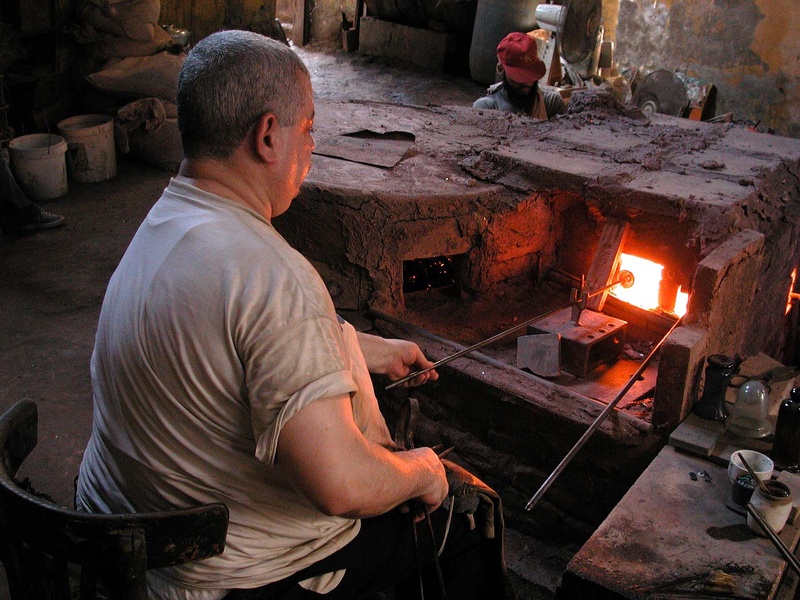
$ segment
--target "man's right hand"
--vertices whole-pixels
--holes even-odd
[[[431,448],[425,447],[409,450],[405,452],[410,455],[418,456],[424,468],[430,469],[430,490],[429,490],[415,498],[415,502],[428,508],[430,512],[439,507],[448,494],[449,488],[446,471],[442,462]],[[421,514],[424,516],[424,509]]]
[[[355,424],[349,395],[342,396],[313,401],[288,420],[281,430],[278,441],[277,464],[286,471],[296,487],[323,513],[350,518],[365,518],[382,514],[410,500],[416,500],[433,510],[439,506],[448,493],[447,479],[444,467],[435,452],[428,447],[407,451],[393,452],[366,439]]]

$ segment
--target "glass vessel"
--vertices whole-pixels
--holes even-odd
[[[733,358],[720,354],[714,354],[707,357],[707,365],[705,371],[705,382],[701,398],[693,407],[693,412],[704,419],[723,421],[729,416],[725,400],[725,396],[728,385],[736,366],[736,362]]]
[[[737,436],[748,438],[763,438],[773,431],[768,417],[769,405],[768,394],[764,385],[758,381],[752,380],[742,385],[737,393],[736,400],[731,416],[727,419],[725,425],[727,429]]]
[[[796,387],[790,391],[790,397],[782,401],[778,413],[774,443],[770,455],[777,467],[795,473],[800,467],[800,388]]]

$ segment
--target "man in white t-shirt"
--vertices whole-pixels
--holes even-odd
[[[427,507],[440,542],[448,525],[446,510],[436,510],[449,492],[444,465],[430,447],[396,452],[374,395],[369,372],[395,379],[431,365],[414,343],[361,334],[337,317],[329,294],[315,269],[276,232],[270,221],[288,209],[311,165],[314,110],[309,73],[291,48],[252,32],[222,31],[199,41],[187,58],[178,81],[178,115],[185,157],[179,172],[147,215],[110,281],[101,312],[91,365],[95,423],[78,478],[77,503],[82,510],[106,513],[153,511],[219,501],[229,506],[230,518],[226,549],[220,556],[147,574],[152,598],[212,600],[223,598],[357,598],[396,585],[418,585],[417,558],[427,580],[435,561],[430,536],[416,535],[406,507],[421,515]],[[454,518],[440,559],[444,582],[452,599],[499,597],[486,587],[479,533]],[[417,385],[438,377],[433,370],[414,381]]]

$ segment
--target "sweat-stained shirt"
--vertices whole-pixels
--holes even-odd
[[[80,468],[77,494],[78,506],[92,512],[111,513],[158,511],[220,501],[229,506],[230,518],[226,548],[223,555],[151,573],[151,590],[159,597],[218,599],[229,589],[255,587],[287,577],[342,548],[358,534],[360,521],[322,514],[292,486],[275,457],[282,426],[302,408],[319,399],[350,394],[358,427],[372,440],[388,446],[391,438],[378,406],[353,328],[338,319],[326,287],[310,263],[290,246],[264,218],[244,206],[196,188],[183,178],[175,177],[138,230],[109,283],[100,316],[91,365],[94,405],[92,434]],[[305,586],[323,591],[338,583],[341,573],[308,582]]]

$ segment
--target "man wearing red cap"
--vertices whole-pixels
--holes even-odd
[[[472,107],[477,108],[502,110],[543,120],[547,120],[566,112],[566,105],[558,93],[539,89],[538,82],[545,74],[546,66],[538,57],[536,40],[527,34],[519,32],[511,32],[497,46],[498,70],[502,77],[501,81],[489,87],[487,95],[475,101]]]

